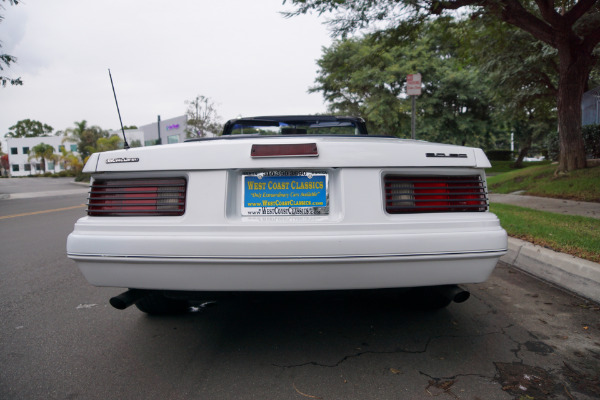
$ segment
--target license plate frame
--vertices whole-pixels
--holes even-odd
[[[272,170],[270,171],[249,171],[242,173],[241,206],[241,216],[296,216],[329,215],[329,175],[327,171],[287,170]]]

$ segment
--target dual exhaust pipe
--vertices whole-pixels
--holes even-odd
[[[133,305],[140,300],[153,292],[151,290],[139,289],[130,289],[125,292],[117,296],[111,298],[109,302],[115,309],[123,310]],[[429,288],[436,292],[449,302],[463,303],[470,298],[470,292],[461,288],[457,285],[444,285],[442,286],[437,286]]]
[[[117,296],[110,298],[109,302],[115,309],[123,310],[133,305],[140,300],[148,295],[152,291],[140,289],[129,289],[129,290]]]
[[[470,292],[462,288],[457,285],[446,285],[442,286],[433,287],[432,289],[449,301],[457,303],[462,303],[469,299],[470,295]]]

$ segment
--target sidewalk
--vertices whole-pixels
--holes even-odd
[[[541,279],[557,285],[588,299],[600,303],[600,264],[581,259],[567,254],[557,252],[514,238],[509,237],[508,253],[500,260]],[[499,203],[510,204],[550,212],[571,215],[576,215],[600,219],[600,203],[594,203],[511,194],[489,194],[490,203]],[[597,227],[600,229],[600,220]]]
[[[498,203],[509,204],[544,211],[570,215],[576,215],[600,219],[600,203],[585,202],[551,198],[539,197],[515,194],[492,194],[488,195],[491,203]]]

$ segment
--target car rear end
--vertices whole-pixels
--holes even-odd
[[[77,222],[67,244],[68,255],[75,261],[89,282],[95,285],[154,290],[201,292],[340,290],[434,286],[485,281],[508,246],[506,235],[495,215],[489,212],[484,168],[490,165],[482,151],[477,149],[382,137],[244,136],[93,154],[85,168],[93,176],[87,215]]]

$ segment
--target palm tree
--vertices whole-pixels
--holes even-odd
[[[64,169],[70,171],[75,175],[81,172],[83,168],[83,164],[79,157],[72,152],[71,151],[67,151],[63,148],[61,151],[62,153],[60,157],[59,156],[60,161],[63,165]]]
[[[46,171],[46,160],[54,161],[58,158],[54,153],[54,147],[48,144],[42,142],[32,148],[29,154],[28,160],[35,159],[41,159],[41,164],[43,173],[47,172]]]
[[[74,122],[75,126],[76,127],[67,129],[66,132],[69,135],[63,140],[65,141],[77,143],[79,153],[84,162],[92,153],[96,152],[96,144],[98,139],[108,137],[108,132],[103,130],[97,126],[88,126],[86,119],[79,122]]]

